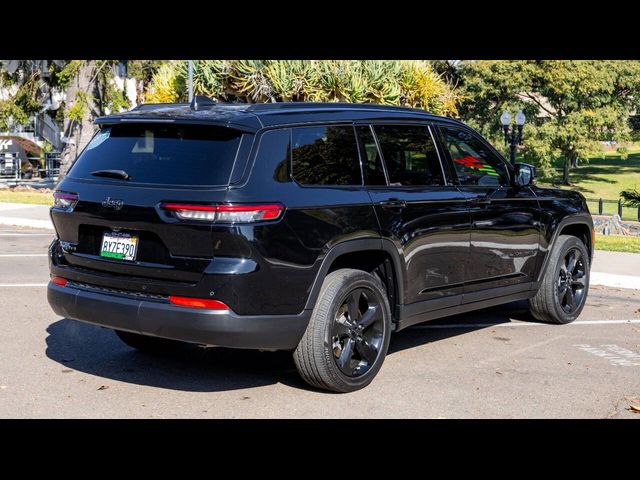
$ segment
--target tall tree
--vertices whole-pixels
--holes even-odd
[[[64,146],[61,156],[60,177],[64,176],[73,161],[91,139],[95,132],[92,120],[100,114],[96,99],[98,94],[98,75],[101,69],[106,67],[106,61],[84,60],[73,60],[60,72],[61,84],[66,87],[65,105],[66,109],[63,126]]]
[[[114,80],[116,66],[119,62],[115,60],[71,60],[57,75],[58,84],[65,89],[65,107],[63,124],[64,148],[61,156],[60,179],[65,175],[70,165],[89,142],[95,133],[96,129],[93,122],[96,117],[115,111],[119,111],[130,107],[129,103],[123,90],[116,87]]]
[[[463,117],[497,139],[501,128],[498,119],[503,108],[523,108],[530,121],[525,128],[525,159],[539,165],[544,174],[551,175],[555,158],[564,157],[563,183],[569,184],[569,170],[576,167],[579,159],[585,159],[599,150],[599,141],[608,140],[624,141],[629,138],[628,116],[640,103],[640,61],[464,61],[462,65],[463,94],[465,99],[460,110]]]

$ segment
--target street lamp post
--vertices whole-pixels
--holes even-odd
[[[515,125],[511,126],[511,130],[509,133],[509,127],[511,124],[511,116],[507,109],[504,109],[500,119],[503,128],[505,145],[510,145],[510,161],[512,165],[515,164],[516,154],[516,148],[522,141],[522,136],[523,126],[526,122],[526,118],[522,110],[518,111],[515,118]]]

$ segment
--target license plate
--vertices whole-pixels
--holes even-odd
[[[117,232],[105,232],[103,235],[100,254],[103,257],[131,261],[135,260],[138,244],[138,237],[127,233]]]

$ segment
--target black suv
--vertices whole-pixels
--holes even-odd
[[[565,324],[578,317],[585,303],[593,245],[593,224],[584,198],[575,192],[537,188],[534,184],[535,168],[525,164],[511,165],[477,133],[460,122],[408,108],[331,103],[220,104],[198,96],[191,104],[143,105],[129,112],[96,119],[99,130],[60,184],[50,213],[58,235],[50,247],[49,303],[58,315],[111,328],[126,344],[139,349],[155,349],[176,340],[208,345],[269,350],[291,350],[302,378],[315,387],[342,392],[357,390],[370,383],[382,366],[392,333],[423,321],[527,298],[535,319]]]

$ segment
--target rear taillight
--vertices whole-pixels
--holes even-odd
[[[54,207],[65,210],[72,210],[75,206],[78,200],[78,195],[73,193],[63,192],[57,191],[53,193],[54,201]]]
[[[207,299],[188,297],[174,296],[170,296],[169,299],[170,302],[175,305],[184,307],[219,310],[229,310],[228,306],[222,302],[217,300]]]
[[[59,286],[64,287],[67,285],[67,280],[64,278],[57,276],[55,276],[51,278],[51,282]]]
[[[281,204],[237,205],[204,205],[172,203],[161,204],[162,209],[172,212],[179,220],[187,220],[204,221],[220,223],[250,223],[262,221],[275,220],[281,217],[284,208]]]

